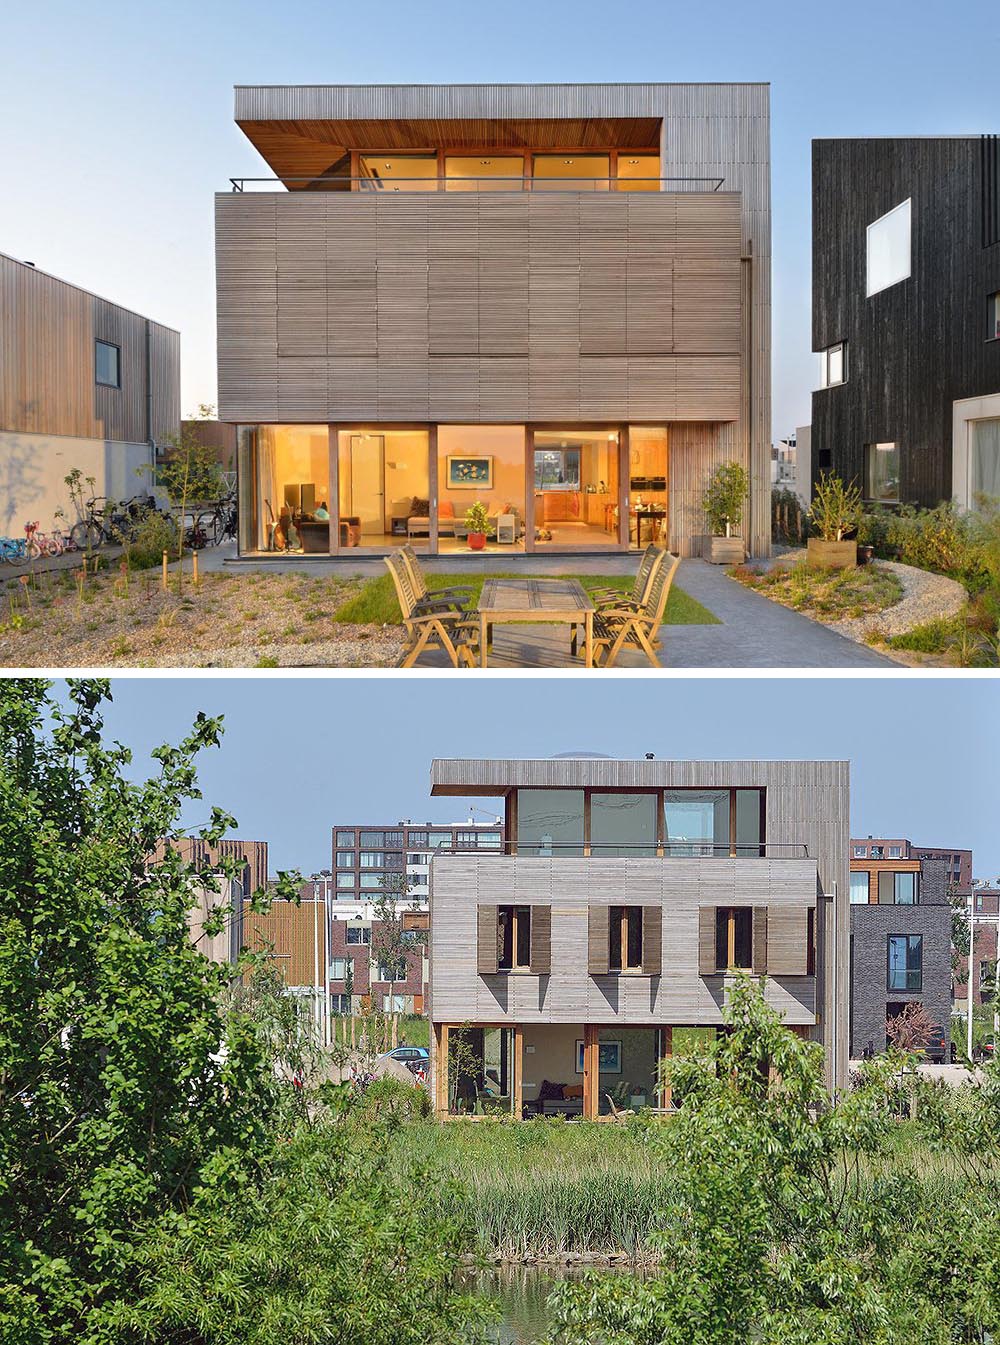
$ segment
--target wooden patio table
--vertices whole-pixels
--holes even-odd
[[[479,602],[481,666],[487,667],[488,649],[493,624],[524,623],[568,624],[574,627],[571,644],[571,655],[576,653],[576,627],[583,624],[585,634],[584,667],[593,668],[593,618],[596,605],[577,579],[518,578],[490,579],[485,580]]]

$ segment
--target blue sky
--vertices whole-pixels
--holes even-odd
[[[852,826],[855,834],[907,836],[918,844],[972,847],[977,877],[1000,876],[997,800],[1000,795],[1000,693],[993,681],[962,679],[614,679],[598,682],[556,678],[420,679],[343,677],[317,679],[115,678],[107,720],[109,734],[134,749],[136,773],[146,773],[150,748],[180,739],[199,709],[226,717],[222,747],[205,755],[200,775],[205,802],[187,817],[188,824],[207,818],[210,804],[219,804],[237,817],[240,835],[270,841],[272,869],[298,867],[306,873],[330,865],[330,828],[336,823],[462,819],[467,801],[429,798],[429,766],[433,756],[544,757],[563,752],[592,751],[618,757],[731,758],[849,758],[852,763]]]
[[[0,197],[0,248],[182,330],[184,411],[215,400],[212,196],[233,175],[260,175],[267,170],[231,120],[233,83],[413,83],[505,81],[771,81],[772,87],[774,250],[774,425],[779,436],[807,419],[817,367],[810,350],[810,139],[817,136],[975,133],[1000,130],[1000,5],[977,0],[948,5],[919,0],[840,0],[836,3],[639,0],[616,9],[587,0],[504,0],[504,4],[337,0],[214,0],[151,5],[120,0],[44,0],[5,11],[0,38],[0,125],[4,127]]]

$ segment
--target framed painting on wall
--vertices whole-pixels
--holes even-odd
[[[621,1040],[615,1041],[599,1042],[599,1073],[622,1074],[621,1053]],[[579,1038],[576,1042],[576,1073],[584,1074],[584,1041]]]
[[[447,489],[472,489],[491,490],[493,486],[493,456],[448,455],[447,460]]]

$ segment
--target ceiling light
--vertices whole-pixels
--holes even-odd
[[[638,159],[631,159],[627,162],[631,165],[637,165],[639,161]]]
[[[574,161],[571,159],[567,159],[563,161],[565,165],[572,165]]]
[[[385,168],[390,169],[392,166],[391,162],[386,162],[384,165]]]
[[[489,159],[481,159],[480,162],[481,165],[490,165],[493,161]]]

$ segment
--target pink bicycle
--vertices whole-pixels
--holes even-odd
[[[39,532],[39,520],[24,524],[26,537],[25,550],[28,559],[34,560],[46,556],[57,556],[69,549],[75,549],[70,541],[57,529],[50,535]]]

